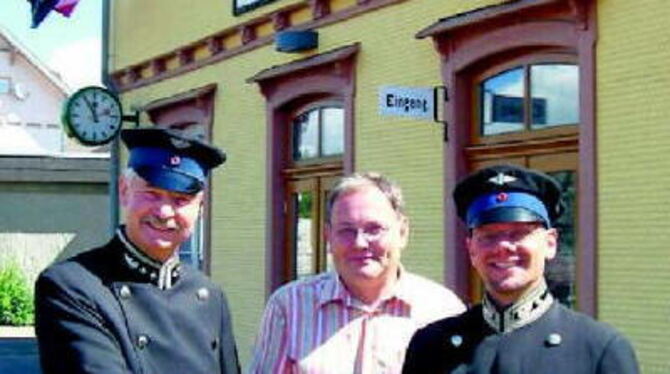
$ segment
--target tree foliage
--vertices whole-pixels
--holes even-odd
[[[34,319],[34,307],[32,299],[32,292],[20,268],[17,265],[11,264],[0,268],[0,325],[20,326],[32,324]]]

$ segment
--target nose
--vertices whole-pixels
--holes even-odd
[[[162,199],[159,204],[160,204],[157,211],[158,215],[161,219],[166,219],[174,216],[175,214],[175,210],[173,205],[171,201],[167,199]]]
[[[369,242],[367,236],[362,230],[358,229],[357,231],[356,229],[355,240],[354,240],[356,248],[365,248],[367,247]]]
[[[517,248],[517,242],[506,238],[499,241],[497,246],[496,247],[497,250],[507,251],[512,252],[516,252]]]

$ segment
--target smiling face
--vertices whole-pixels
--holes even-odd
[[[329,223],[326,228],[326,237],[330,244],[335,268],[345,284],[351,289],[361,289],[379,287],[394,281],[397,277],[401,252],[406,245],[408,234],[408,223],[406,218],[395,211],[388,199],[378,188],[372,185],[363,185],[340,194],[333,204]]]
[[[488,293],[501,305],[507,305],[515,301],[528,291],[536,286],[542,281],[546,260],[552,259],[556,255],[558,235],[556,229],[545,229],[540,223],[507,222],[487,224],[474,228],[471,235],[466,241],[471,261],[483,281]]]
[[[169,258],[192,233],[201,209],[203,198],[203,191],[192,195],[173,192],[153,187],[140,177],[132,174],[121,176],[119,185],[120,201],[125,210],[125,228],[128,239],[149,256],[162,262]]]

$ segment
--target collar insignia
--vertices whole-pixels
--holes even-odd
[[[513,182],[517,180],[517,178],[513,176],[504,174],[505,173],[498,173],[497,175],[488,179],[488,181],[494,184],[501,186],[505,185],[505,184]]]
[[[533,322],[539,318],[547,312],[551,306],[554,300],[545,282],[543,283],[512,305],[501,311],[497,309],[493,301],[486,295],[483,300],[483,306],[482,310],[484,319],[489,326],[499,334],[508,333]]]

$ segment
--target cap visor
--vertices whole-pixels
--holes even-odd
[[[469,222],[469,228],[472,228],[487,224],[509,222],[539,222],[547,226],[547,222],[539,215],[525,208],[519,207],[502,207],[482,212]]]

